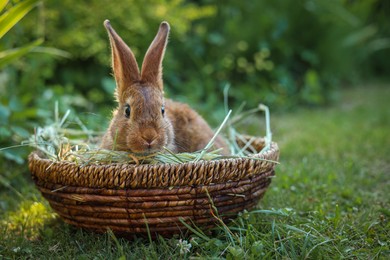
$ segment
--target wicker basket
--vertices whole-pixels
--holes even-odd
[[[254,154],[253,157],[267,159],[257,160],[241,158],[210,161],[200,161],[196,163],[145,165],[120,164],[118,163],[82,166],[69,162],[53,162],[43,158],[36,152],[31,153],[29,157],[29,167],[36,185],[42,194],[49,202],[52,208],[69,224],[98,232],[105,232],[109,228],[115,233],[121,235],[144,234],[149,232],[153,235],[158,234],[168,236],[188,230],[182,221],[205,230],[214,227],[217,221],[216,214],[221,219],[225,221],[235,217],[240,211],[253,208],[264,194],[274,174],[274,163],[267,160],[277,161],[279,156],[279,150],[276,143],[272,143],[269,150],[261,154]],[[252,145],[259,149],[264,145],[264,139],[256,138]]]

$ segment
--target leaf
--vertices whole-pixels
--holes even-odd
[[[10,109],[8,108],[10,107],[4,106],[0,103],[0,121],[1,123],[5,123],[7,122],[9,117],[11,113]]]
[[[28,0],[23,2],[22,2],[14,6],[0,16],[0,39],[16,24],[36,5],[39,1],[40,0]]]
[[[390,48],[390,38],[379,38],[381,39],[376,39],[369,42],[367,46],[367,48],[369,52],[373,52],[381,50],[388,48]]]
[[[26,139],[30,136],[30,132],[26,129],[22,127],[18,126],[11,126],[11,130],[17,135],[21,137]]]
[[[343,45],[346,47],[356,46],[357,45],[362,44],[373,38],[377,33],[378,32],[378,28],[377,27],[372,25],[369,25],[362,28],[361,29],[360,27],[358,31],[353,32],[349,35],[343,40]]]
[[[0,12],[3,10],[8,3],[8,0],[1,0],[0,3]]]
[[[20,164],[24,163],[24,159],[22,155],[21,155],[16,151],[9,151],[5,150],[7,151],[2,151],[1,150],[0,155],[4,156],[7,159],[11,160],[19,164]]]
[[[25,46],[8,50],[1,52],[0,53],[0,68],[1,68],[13,61],[23,56],[34,49],[36,47],[42,43],[44,41],[41,39],[39,39]]]
[[[8,128],[4,127],[0,127],[0,141],[6,140],[7,138],[11,137],[12,133],[11,132]],[[0,150],[1,152],[1,148]]]
[[[71,54],[70,53],[56,48],[50,47],[43,47],[39,46],[35,48],[30,51],[36,53],[41,53],[48,54],[54,56],[56,56],[64,58],[71,58]]]

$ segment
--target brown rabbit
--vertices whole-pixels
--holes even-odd
[[[187,105],[169,100],[164,100],[162,73],[162,62],[168,38],[170,28],[168,22],[162,22],[158,31],[146,54],[140,71],[133,53],[111,26],[107,19],[104,23],[109,35],[112,52],[112,66],[117,86],[116,96],[119,106],[113,113],[113,118],[108,129],[103,138],[101,147],[107,149],[127,151],[135,153],[147,154],[162,151],[164,146],[174,152],[192,152],[203,149],[213,136],[213,132],[203,118]],[[222,154],[228,154],[228,149],[224,141],[218,137],[213,148],[223,148]]]

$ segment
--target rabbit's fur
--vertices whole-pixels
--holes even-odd
[[[114,111],[112,120],[108,129],[103,138],[101,147],[105,149],[120,150],[136,153],[147,154],[162,151],[164,147],[174,152],[192,152],[203,149],[210,140],[214,134],[204,119],[187,105],[163,98],[162,62],[168,38],[170,28],[168,22],[162,22],[155,38],[151,44],[146,54],[140,72],[133,53],[111,26],[107,19],[104,24],[108,32],[112,51],[112,66],[117,86],[116,97],[119,104],[118,108]],[[213,148],[223,148],[222,154],[228,154],[228,148],[224,141],[218,136]]]

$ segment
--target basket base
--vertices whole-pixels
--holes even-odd
[[[98,233],[104,233],[111,229],[117,235],[125,237],[135,235],[150,235],[155,238],[158,234],[165,237],[188,232],[188,228],[182,223],[204,230],[209,230],[216,226],[222,221],[226,223],[237,216],[240,211],[253,209],[264,195],[274,173],[274,170],[236,182],[230,182],[223,184],[214,184],[205,186],[183,187],[168,189],[130,189],[126,190],[104,189],[98,189],[64,186],[42,182],[36,180],[36,184],[41,193],[49,202],[54,211],[58,213],[66,223]]]

